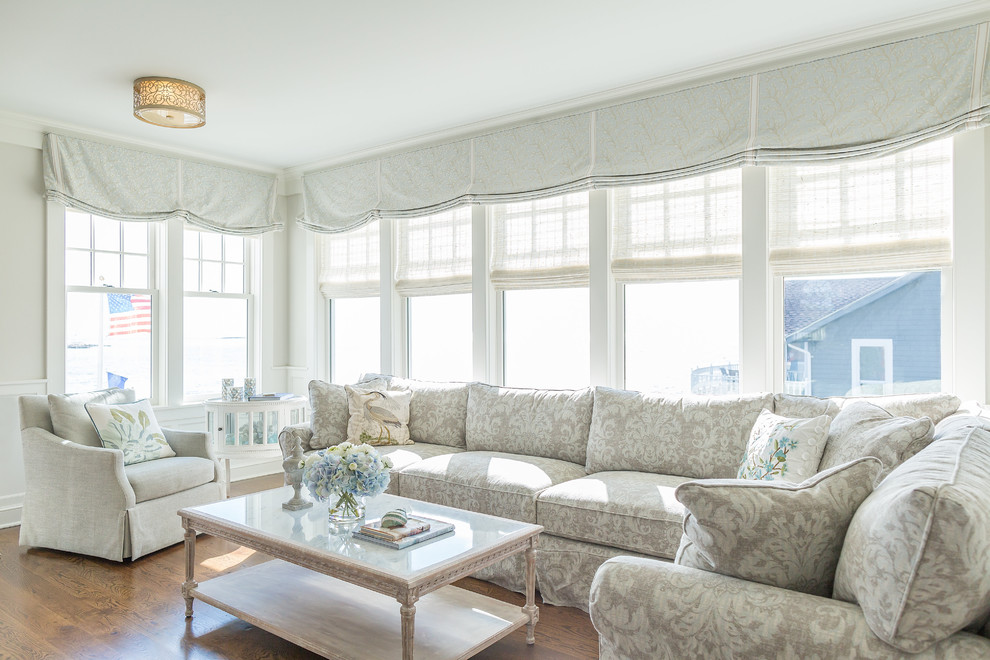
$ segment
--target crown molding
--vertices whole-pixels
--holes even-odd
[[[288,168],[283,173],[290,179],[299,178],[307,173],[481,135],[558,117],[690,88],[704,84],[779,68],[982,22],[990,21],[990,0],[974,0],[955,7],[927,12],[913,16],[726,60],[637,83],[446,129]]]

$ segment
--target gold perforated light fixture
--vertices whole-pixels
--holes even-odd
[[[133,88],[133,107],[134,116],[143,121],[160,126],[175,128],[196,128],[206,124],[206,98],[205,91],[197,85],[178,79],[163,77],[143,77],[135,80]]]

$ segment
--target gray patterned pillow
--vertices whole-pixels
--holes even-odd
[[[893,417],[890,413],[876,405],[865,401],[854,401],[844,406],[832,421],[826,446],[819,465],[819,471],[865,456],[877,457],[884,464],[883,478],[893,469],[931,443],[934,436],[934,427],[930,418]]]
[[[393,390],[412,391],[414,395],[410,404],[409,430],[411,439],[418,443],[428,443],[463,448],[466,444],[465,438],[468,397],[468,383],[450,382],[433,382],[391,377],[389,381],[388,389]]]
[[[309,384],[310,407],[312,412],[311,423],[313,434],[309,444],[311,449],[320,449],[339,444],[347,439],[347,428],[350,415],[344,386],[313,379]],[[384,389],[387,385],[383,379],[361,382],[362,387],[374,389]]]
[[[882,466],[876,458],[865,458],[819,474],[799,484],[734,480],[708,480],[682,483],[675,491],[675,498],[687,507],[680,547],[674,563],[779,587],[827,597],[832,593],[833,578],[847,528],[856,510],[870,493]]]
[[[834,598],[859,603],[871,629],[880,639],[907,653],[919,653],[964,628],[981,623],[990,612],[990,432],[978,426],[960,429],[938,440],[894,470],[860,508],[851,522],[836,572]]]

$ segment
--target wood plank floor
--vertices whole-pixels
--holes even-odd
[[[137,658],[200,660],[205,659],[310,659],[318,656],[199,601],[193,618],[187,621],[179,588],[184,576],[184,553],[182,543],[132,562],[120,563],[43,549],[22,549],[17,546],[18,527],[0,530],[0,658],[29,659],[85,658],[130,660]],[[541,604],[536,646],[526,646],[524,628],[474,657],[481,659],[573,660],[598,658],[597,636],[587,614],[577,609]],[[196,577],[202,580],[270,559],[265,555],[205,534],[198,539]],[[456,585],[522,606],[524,597],[492,584],[468,578]],[[281,474],[234,483],[231,494],[236,495],[281,486]]]

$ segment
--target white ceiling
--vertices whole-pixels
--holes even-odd
[[[168,0],[0,0],[0,111],[134,141],[277,169],[342,158],[349,154],[660,78],[687,70],[921,14],[956,8],[958,13],[986,9],[989,3],[952,0],[747,0],[487,0]],[[131,113],[133,78],[159,74],[194,81],[207,91],[207,126],[193,130],[162,129],[136,120]]]

